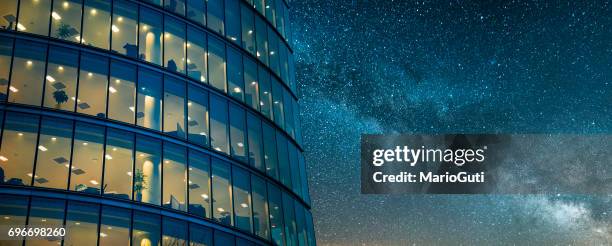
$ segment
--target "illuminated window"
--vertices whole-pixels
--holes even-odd
[[[36,106],[40,106],[41,102],[44,76],[45,70],[45,63],[47,47],[48,46],[33,42],[21,40],[17,40],[15,44],[15,55],[12,68],[11,82],[9,88],[9,102],[27,104]]]
[[[206,1],[198,0],[187,0],[187,10],[186,17],[190,19],[199,23],[203,25],[206,25]]]
[[[230,102],[229,112],[230,128],[230,144],[231,142],[230,150],[230,154],[235,157],[235,158],[244,162],[248,162],[246,154],[247,148],[246,135],[246,126],[245,111],[240,107]]]
[[[104,138],[104,128],[99,126],[78,122],[77,121],[75,128],[75,134],[74,139],[70,183],[70,190],[88,193],[100,194],[101,190],[102,169],[104,156],[103,152]]]
[[[188,96],[189,100],[187,104],[188,118],[187,116],[188,136],[189,141],[203,146],[209,146],[209,126],[208,103],[208,92],[202,89],[195,86],[189,85],[188,90]]]
[[[2,183],[13,185],[30,185],[33,177],[33,172],[34,154],[36,150],[37,137],[39,118],[28,114],[13,113],[7,112],[5,120],[0,153],[0,167],[3,172]]]
[[[99,207],[99,205],[93,204],[70,201],[68,202],[66,220],[66,235],[64,238],[64,245],[75,245],[82,244],[85,242],[96,242],[98,237]]]
[[[139,45],[139,59],[159,65],[162,65],[162,28],[163,26],[161,14],[146,8],[140,8]]]
[[[285,185],[290,188],[292,187],[291,176],[291,172],[288,153],[288,147],[287,149],[288,142],[287,138],[278,130],[276,133],[276,138],[278,150],[278,158],[280,177],[280,181]]]
[[[307,245],[307,235],[306,230],[305,213],[305,209],[299,202],[295,201],[294,200],[295,210],[295,223],[297,227],[297,233],[296,233],[298,245]]]
[[[30,227],[47,228],[56,228],[63,227],[64,222],[65,208],[65,201],[61,200],[42,198],[36,197],[32,197],[31,200],[29,216],[28,220],[28,224]],[[54,239],[50,241],[26,240],[26,245],[57,245],[57,243],[61,243],[62,240]]]
[[[17,26],[18,31],[26,32],[35,34],[47,36],[48,35],[50,14],[49,12],[51,9],[51,0],[21,0],[19,10],[19,20]]]
[[[293,143],[289,142],[288,145],[289,163],[288,165],[291,171],[291,179],[292,187],[291,187],[294,192],[300,196],[302,195],[300,172],[298,156],[298,152],[297,148]]]
[[[18,0],[5,0],[1,6],[0,4],[0,15],[4,16],[4,18],[0,18],[0,29],[16,30],[14,29],[16,28],[17,4]]]
[[[203,217],[210,218],[211,214],[211,201],[212,199],[210,191],[210,158],[202,153],[194,151],[189,151],[189,180],[188,184],[189,194],[189,213]]]
[[[240,45],[241,39],[240,6],[240,0],[225,0],[225,10],[226,32],[226,36],[230,41]]]
[[[227,48],[227,70],[228,90],[228,94],[239,101],[244,101],[244,85],[242,69],[242,57],[241,53],[236,50],[232,48]]]
[[[269,66],[275,74],[280,75],[279,56],[279,42],[278,37],[271,27],[268,27],[268,36],[269,48],[268,52],[269,56]]]
[[[3,203],[0,203],[0,217],[4,219],[0,219],[0,226],[4,226],[8,227],[10,226],[14,227],[25,226],[28,209],[28,198],[21,196],[13,196],[1,194],[0,199]],[[3,241],[3,245],[10,246],[19,246],[23,245],[23,240],[18,240],[15,238],[11,240],[7,240]]]
[[[208,40],[209,58],[208,56],[209,74],[209,83],[214,87],[225,92],[227,91],[226,84],[226,74],[225,51],[225,46],[223,42],[215,38],[210,37]]]
[[[244,69],[245,103],[251,106],[254,110],[259,110],[259,85],[257,75],[257,65],[255,61],[249,58],[245,57],[244,62]]]
[[[255,33],[254,18],[253,11],[247,5],[241,5],[241,15],[242,43],[242,47],[252,54],[256,56],[255,41]]]
[[[247,113],[248,141],[248,153],[249,164],[254,167],[260,170],[265,172],[264,164],[264,160],[262,136],[262,131],[261,120],[257,117],[251,113]]]
[[[285,122],[284,115],[284,110],[283,89],[284,89],[280,83],[276,78],[272,77],[271,85],[272,87],[272,97],[273,101],[272,104],[274,112],[274,122],[282,128],[284,129],[285,128],[284,123]]]
[[[111,63],[111,72],[108,90],[108,114],[109,118],[132,124],[135,124],[135,109],[136,87],[136,66],[126,63],[113,60]]]
[[[189,246],[211,246],[212,244],[212,231],[210,228],[195,224],[193,224],[193,223],[189,225],[189,238],[190,242]]]
[[[223,152],[229,155],[229,147],[228,124],[228,105],[226,100],[220,97],[214,95],[210,95],[210,125],[211,143],[211,147],[217,151]]]
[[[109,196],[122,199],[131,199],[132,195],[132,176],[134,159],[133,155],[134,145],[134,134],[129,132],[117,130],[109,128],[107,131],[104,172],[104,188],[103,192],[105,196]]]
[[[252,232],[251,208],[252,209],[250,193],[251,187],[250,181],[250,177],[249,173],[245,170],[236,167],[232,168],[233,176],[232,181],[233,179],[233,198],[235,222],[235,226],[239,228],[248,232]]]
[[[185,246],[188,238],[187,233],[188,233],[187,228],[187,222],[169,218],[164,216],[163,221],[163,233],[162,246]]]
[[[167,75],[164,82],[164,126],[164,130],[167,134],[181,138],[186,138],[185,117],[185,97],[186,89],[184,81],[180,81]]]
[[[225,225],[233,225],[232,213],[233,215],[231,195],[232,193],[231,182],[231,173],[229,164],[213,158],[212,163],[212,181],[213,207],[213,217],[215,221]]]
[[[277,245],[283,245],[284,237],[284,225],[283,212],[281,192],[279,189],[269,184],[268,189],[268,195],[269,213],[271,233],[272,241]]]
[[[123,54],[133,58],[137,57],[138,50],[137,46],[138,32],[138,5],[125,1],[113,1],[113,15],[111,28],[112,36],[112,50],[121,54]]]
[[[73,42],[79,42],[80,38],[82,10],[81,0],[65,0],[63,1],[54,1],[53,9],[51,15],[52,26],[51,27],[51,37],[67,40]]]
[[[76,88],[77,88],[78,52],[65,48],[52,46],[49,50],[49,56],[47,68],[47,72],[45,78],[45,87],[44,106],[49,108],[60,109],[70,111],[74,111],[75,106]]]
[[[185,66],[186,58],[185,51],[186,47],[185,38],[185,23],[169,17],[165,17],[164,50],[164,58],[165,60],[164,65],[168,70],[177,72],[181,73],[185,73]]]
[[[208,56],[206,50],[206,35],[204,32],[190,26],[188,26],[187,33],[188,40],[187,47],[187,52],[188,56],[187,63],[187,70],[188,76],[203,83],[207,83],[207,64]]]
[[[217,32],[222,35],[224,34],[224,0],[208,0],[207,5],[208,27],[214,31]]]
[[[129,245],[130,239],[131,215],[131,211],[127,209],[118,208],[109,206],[103,206],[102,209],[100,229],[99,246],[106,246]]]
[[[252,189],[253,215],[254,233],[262,238],[269,239],[269,220],[267,202],[267,197],[266,184],[264,180],[255,175],[251,175]]]
[[[284,118],[286,132],[293,138],[295,139],[294,119],[293,106],[293,102],[295,101],[293,97],[288,90],[283,90],[284,97],[283,95],[284,105],[283,103],[285,116]]]
[[[169,10],[180,15],[185,15],[185,0],[166,0],[164,5],[165,9]]]
[[[267,118],[273,120],[273,110],[272,93],[270,79],[270,75],[263,66],[260,66],[258,70],[260,91],[259,96],[260,94],[260,103],[259,103],[261,111]]]
[[[268,124],[264,122],[262,125],[263,132],[264,154],[264,158],[266,169],[266,173],[277,180],[279,176],[278,165],[278,159],[277,154],[276,137],[275,132],[273,127]]]
[[[276,9],[275,0],[265,0],[265,15],[268,20],[275,28],[276,26],[275,20],[276,16]],[[281,0],[276,0],[279,1],[283,1]]]
[[[162,108],[162,97],[161,93],[162,83],[162,74],[143,69],[139,69],[138,79],[137,110],[136,117],[137,125],[156,130],[161,130]]]
[[[50,118],[44,117],[41,122],[41,126],[38,146],[37,151],[37,157],[34,184],[36,186],[67,190],[67,183],[70,166],[72,135],[73,125],[72,121],[64,120],[56,118]]]
[[[235,239],[233,235],[228,233],[223,232],[218,230],[215,230],[214,233],[214,246],[235,246]]]
[[[255,27],[256,33],[256,40],[257,46],[256,57],[261,61],[267,65],[268,63],[268,42],[267,25],[264,20],[258,17],[257,16],[255,21],[256,29]]]
[[[187,185],[186,160],[187,152],[184,147],[169,143],[165,143],[163,147],[163,154],[164,158],[163,165],[163,180],[167,181],[163,187],[163,206],[169,208],[178,210],[187,211],[187,207],[186,203],[187,199]]]
[[[110,13],[111,2],[104,0],[85,0],[84,16],[83,21],[83,33],[81,43],[104,49],[109,49],[109,45],[111,28],[111,20]]]
[[[79,79],[78,93],[78,97],[76,101],[77,105],[77,112],[83,113],[104,118],[106,115],[106,101],[108,82],[108,58],[101,56],[83,53],[81,56],[81,67]]]
[[[7,101],[7,92],[9,85],[9,76],[10,72],[11,62],[13,43],[13,39],[5,38],[0,36],[0,101]],[[0,11],[3,6],[0,5]]]
[[[296,229],[296,225],[294,205],[293,199],[286,193],[282,193],[283,207],[284,218],[285,232],[285,239],[286,245],[296,246],[297,244]]]
[[[157,246],[161,244],[160,236],[161,232],[161,219],[159,215],[152,214],[138,211],[133,211],[133,218],[132,245],[149,246]]]
[[[156,205],[160,205],[161,197],[161,180],[162,170],[160,152],[161,154],[161,142],[156,139],[139,135],[137,135],[136,142],[136,153],[135,170],[133,180],[133,186],[134,200],[136,201],[150,203]]]

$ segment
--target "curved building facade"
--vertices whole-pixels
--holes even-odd
[[[35,237],[0,238],[1,245],[315,245],[305,162],[302,152],[288,6],[285,0],[6,0],[0,7],[0,227],[65,228],[65,237]]]

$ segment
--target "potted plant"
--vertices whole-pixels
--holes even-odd
[[[62,39],[66,39],[70,38],[71,34],[71,29],[70,25],[64,23],[60,23],[56,33],[57,37]]]
[[[147,176],[141,171],[143,170],[137,170],[135,171],[134,180],[134,191],[136,195],[136,200],[138,201],[142,201],[142,191],[148,188],[146,187],[147,183],[146,178]]]
[[[61,90],[57,90],[53,92],[53,97],[57,104],[56,103],[56,108],[59,109],[61,104],[67,102],[69,98],[68,97],[65,91]]]

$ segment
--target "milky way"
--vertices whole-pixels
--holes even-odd
[[[302,111],[302,123],[317,237],[320,245],[498,244],[503,241],[521,244],[612,244],[612,197],[563,194],[549,196],[535,195],[475,195],[467,196],[361,195],[359,183],[359,140],[362,133],[551,133],[608,134],[612,131],[612,5],[607,1],[536,2],[518,1],[438,1],[304,1],[290,1],[294,33],[297,75]]]

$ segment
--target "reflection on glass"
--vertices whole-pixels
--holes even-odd
[[[36,186],[60,189],[67,189],[67,182],[69,173],[72,135],[72,121],[55,118],[44,117],[41,122],[39,141],[37,149],[37,157],[34,184]]]
[[[279,42],[278,37],[271,27],[268,27],[268,36],[269,48],[268,52],[269,56],[269,67],[273,70],[275,74],[280,75],[279,56],[278,52]]]
[[[235,240],[234,236],[228,233],[223,232],[218,230],[215,230],[214,233],[214,246],[235,246]]]
[[[207,10],[208,12],[207,17],[208,15],[207,23],[209,28],[214,31],[217,32],[222,35],[224,34],[224,6],[223,0],[207,0]]]
[[[189,135],[188,136],[189,141],[203,146],[208,146],[209,126],[208,119],[209,121],[208,110],[208,95],[207,91],[192,85],[189,85],[188,92],[188,96],[189,100],[187,105],[188,115],[188,123],[187,121]]]
[[[225,46],[223,42],[218,39],[210,37],[208,40],[209,57],[209,83],[214,87],[225,92],[227,91],[226,84],[226,74],[225,51]]]
[[[302,192],[301,185],[301,181],[299,169],[298,151],[296,146],[293,143],[289,142],[288,145],[289,163],[289,167],[291,171],[291,177],[292,189],[297,195],[301,196]]]
[[[28,222],[29,227],[50,228],[54,228],[63,227],[64,214],[65,204],[64,200],[49,199],[45,198],[32,197],[31,201]],[[61,239],[54,238],[50,238],[45,240],[26,240],[24,245],[31,246],[55,246],[61,243]]]
[[[135,171],[133,179],[133,184],[134,200],[137,201],[149,203],[156,205],[160,205],[161,197],[161,180],[162,170],[160,154],[161,152],[161,142],[156,139],[139,135],[136,137],[136,156]]]
[[[260,100],[259,104],[261,108],[261,112],[269,119],[273,120],[272,97],[270,79],[270,75],[263,66],[260,66],[258,70],[260,91]]]
[[[186,201],[187,195],[187,186],[186,159],[187,153],[185,148],[181,146],[169,143],[165,143],[163,147],[163,154],[164,158],[163,167],[163,180],[167,181],[163,187],[163,206],[177,210],[187,211]]]
[[[19,10],[19,20],[17,26],[17,31],[27,32],[46,36],[48,35],[50,14],[49,12],[51,8],[51,0],[21,0]]]
[[[81,67],[79,79],[77,106],[77,112],[84,113],[100,117],[106,117],[106,101],[108,81],[108,58],[90,54],[82,53],[81,58]]]
[[[5,0],[1,6],[0,4],[0,16],[3,16],[3,18],[0,18],[0,29],[15,30],[16,26],[17,6],[18,0]]]
[[[263,133],[264,153],[264,159],[266,167],[266,173],[277,180],[279,173],[278,168],[278,162],[276,141],[276,137],[274,129],[275,128],[264,122],[262,124]]]
[[[147,8],[140,8],[139,54],[139,59],[141,59],[158,65],[162,65],[162,16],[161,14]]]
[[[26,222],[26,218],[28,210],[28,197],[4,195],[0,195],[0,199],[3,203],[0,203],[0,215],[3,219],[0,220],[0,226],[24,226]],[[23,238],[19,240],[7,240],[3,242],[3,245],[10,246],[21,246],[23,242]]]
[[[187,52],[188,56],[187,63],[187,68],[188,76],[201,82],[206,84],[207,70],[207,59],[208,57],[206,51],[206,34],[198,29],[188,26],[187,33],[188,40],[187,45]]]
[[[9,82],[9,76],[10,72],[11,62],[13,43],[13,39],[9,38],[0,37],[0,101],[5,102],[7,99],[7,93]],[[0,11],[4,7],[0,4]]]
[[[4,124],[4,128],[2,138],[2,143],[0,147],[0,180],[3,184],[18,185],[30,185],[32,180],[33,171],[34,155],[36,148],[37,137],[39,118],[33,115],[7,112]]]
[[[282,0],[276,0],[275,11],[277,12],[273,15],[275,16],[275,21],[271,20],[272,23],[275,24],[276,28],[280,33],[282,36],[286,36],[285,31],[285,23],[284,19],[285,11],[287,11],[286,6]]]
[[[282,192],[283,208],[284,217],[285,233],[285,241],[287,246],[297,246],[296,228],[296,224],[294,211],[293,200],[288,194]]]
[[[267,25],[264,20],[258,17],[256,17],[255,26],[256,24],[256,40],[257,46],[256,57],[265,64],[268,64],[268,42]]]
[[[112,36],[112,50],[121,54],[123,54],[136,59],[138,51],[137,48],[138,35],[138,5],[125,1],[113,1],[113,15],[111,28]]]
[[[308,245],[311,246],[315,246],[316,244],[314,232],[314,228],[312,216],[311,212],[308,210],[307,209],[305,214],[306,216],[306,222],[308,241]]]
[[[255,61],[249,58],[245,57],[244,62],[244,74],[245,96],[245,103],[250,106],[255,110],[259,110],[259,85],[257,77],[257,65]]]
[[[185,119],[185,95],[186,89],[184,81],[180,81],[172,77],[166,76],[164,83],[164,122],[164,133],[181,138],[186,138]]]
[[[298,152],[298,157],[301,182],[302,190],[302,197],[306,202],[306,203],[310,204],[310,199],[308,185],[308,180],[306,172],[306,168],[304,156],[301,152]]]
[[[9,88],[9,102],[28,104],[36,106],[40,106],[43,85],[46,54],[47,46],[33,42],[21,40],[17,40],[15,44],[15,55],[12,68],[11,82]]]
[[[70,201],[68,202],[66,220],[66,235],[64,238],[64,245],[81,245],[97,241],[99,212],[99,205],[87,203],[83,203]]]
[[[211,143],[211,147],[216,150],[224,153],[229,154],[228,123],[228,105],[226,100],[222,98],[215,95],[210,95],[210,121]]]
[[[109,49],[109,38],[111,27],[111,21],[110,12],[111,2],[104,0],[85,0],[84,16],[83,21],[83,34],[81,39],[81,43],[104,49]]]
[[[185,15],[185,0],[164,0],[165,4],[164,5],[165,9],[169,10],[180,15]]]
[[[243,162],[247,162],[246,149],[247,151],[246,138],[245,132],[246,130],[246,126],[245,111],[240,107],[230,102],[229,112],[230,118],[230,144],[231,142],[230,150],[230,154]]]
[[[225,225],[233,225],[233,220],[232,215],[233,211],[232,208],[231,193],[232,195],[230,166],[226,163],[222,161],[216,159],[212,159],[212,194],[214,195],[213,200],[213,219],[218,222]]]
[[[81,13],[82,7],[81,0],[66,0],[62,1],[54,1],[53,12],[52,10],[51,17],[52,24],[51,29],[51,37],[67,40],[74,42],[79,42],[80,38],[81,22]]]
[[[124,199],[131,199],[132,195],[132,176],[134,159],[133,155],[134,143],[134,134],[129,132],[108,128],[107,133],[104,172],[104,184],[103,195]]]
[[[244,101],[244,84],[242,72],[242,55],[236,50],[232,48],[227,48],[227,77],[228,83],[229,95],[239,101]]]
[[[236,167],[232,168],[233,192],[233,198],[235,222],[235,226],[245,231],[252,232],[251,210],[250,185],[250,178],[249,173],[245,170]]]
[[[133,211],[133,224],[132,241],[132,245],[149,246],[159,246],[161,242],[160,238],[161,228],[161,219],[159,215],[151,214],[143,212],[137,211]]]
[[[102,206],[100,230],[99,245],[102,246],[124,246],[129,245],[130,241],[130,235],[129,233],[130,229],[131,211],[127,209],[120,208],[108,206]]]
[[[283,92],[283,88],[280,83],[276,78],[272,77],[272,92],[274,115],[274,122],[284,129],[284,109]]]
[[[265,14],[264,14],[270,23],[272,23],[273,26],[276,27],[275,19],[276,17],[276,9],[275,0],[265,0]]]
[[[185,50],[186,46],[185,39],[185,23],[177,20],[170,17],[165,17],[165,24],[164,43],[165,41],[164,52],[165,66],[168,70],[183,73],[185,73]]]
[[[278,158],[280,177],[281,182],[288,187],[292,188],[291,177],[291,171],[290,166],[287,146],[288,142],[287,138],[279,131],[276,132],[276,137],[278,152]]]
[[[210,228],[195,224],[190,224],[189,227],[189,237],[190,241],[189,246],[211,246],[212,244],[212,231]]]
[[[102,175],[104,134],[105,129],[102,127],[90,124],[80,122],[76,122],[74,138],[72,164],[71,168],[70,189],[77,191],[96,194],[100,194],[100,186]]]
[[[254,175],[251,176],[252,188],[253,214],[254,233],[262,238],[269,239],[269,220],[267,202],[267,197],[266,184],[264,180]]]
[[[288,56],[289,52],[286,46],[282,44],[279,47],[280,68],[280,72],[281,80],[287,83],[289,83],[289,66],[288,61],[289,57]],[[294,90],[293,87],[292,90]]]
[[[143,69],[139,69],[138,80],[137,114],[136,112],[137,125],[156,130],[161,130],[162,104],[162,98],[161,94],[162,80],[161,82],[162,74]]]
[[[284,118],[285,122],[285,130],[291,137],[295,139],[294,119],[293,106],[293,102],[295,101],[293,97],[289,92],[288,90],[283,90],[284,96],[283,95],[284,105],[283,103],[285,116]]]
[[[206,1],[198,0],[187,0],[187,10],[186,17],[190,19],[199,23],[203,25],[206,25]]]
[[[188,238],[187,235],[187,222],[165,217],[163,219],[163,235],[162,246],[185,246]]]
[[[134,124],[135,116],[136,79],[136,66],[122,62],[113,60],[111,64],[111,74],[108,91],[109,98],[108,101],[108,114],[109,118],[128,123]]]
[[[208,218],[210,218],[211,203],[210,190],[210,160],[208,156],[196,151],[189,151],[189,180],[188,184],[189,194],[189,213]]]
[[[268,188],[269,215],[271,231],[272,241],[277,245],[283,245],[284,235],[284,226],[283,213],[281,193],[279,189],[271,185]]]
[[[77,86],[78,52],[70,49],[52,46],[49,50],[49,56],[47,68],[47,72],[45,78],[45,87],[44,106],[49,108],[60,109],[70,111],[74,111],[76,91]]]
[[[295,223],[297,227],[297,233],[296,233],[298,245],[307,245],[307,241],[305,216],[305,210],[303,206],[298,202],[294,200],[295,210]]]
[[[241,17],[242,43],[242,47],[255,56],[256,53],[255,44],[255,33],[254,18],[253,11],[247,5],[241,5]]]
[[[261,120],[257,117],[251,113],[247,113],[248,141],[249,164],[254,167],[262,171],[265,171],[264,164],[263,155],[264,157],[263,150],[262,133]]]
[[[241,19],[240,12],[240,0],[225,0],[225,10],[226,32],[226,37],[231,41],[239,45],[241,41],[241,28],[240,17]]]

